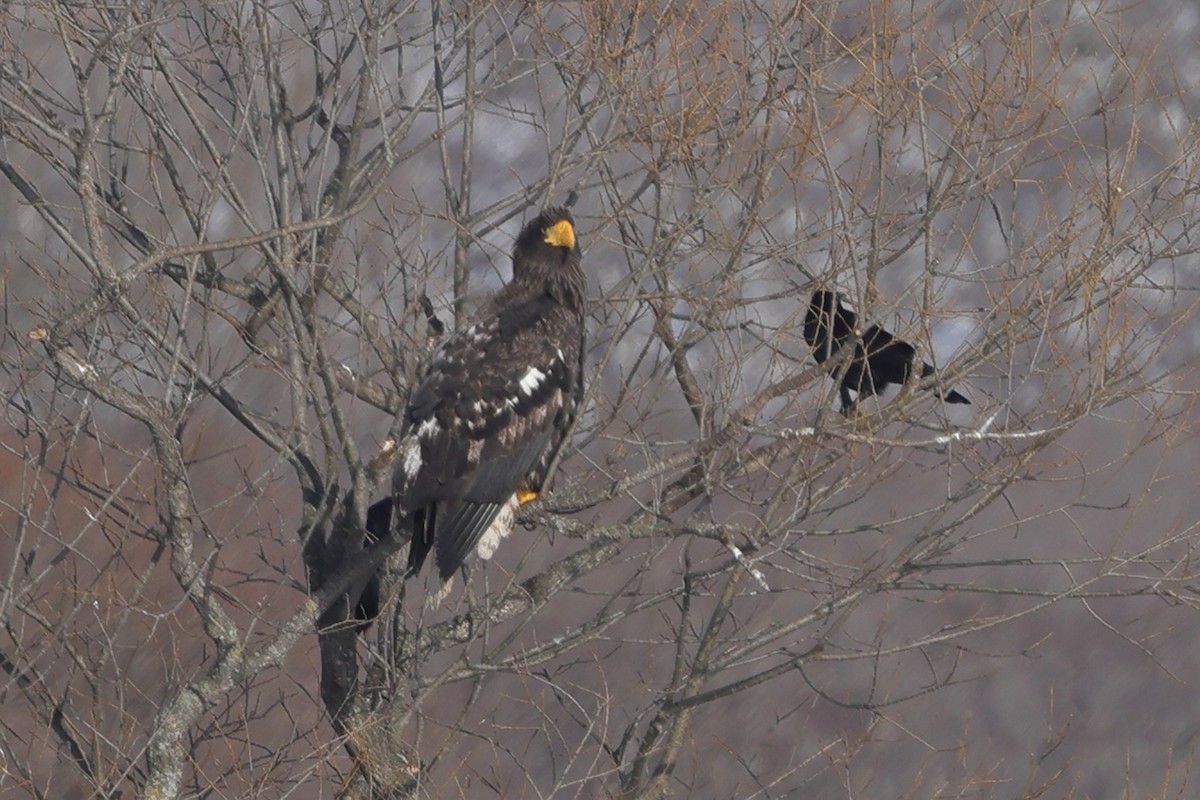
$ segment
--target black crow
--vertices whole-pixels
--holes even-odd
[[[891,334],[878,325],[873,325],[862,332],[851,356],[845,359],[836,359],[841,347],[857,335],[857,314],[841,305],[844,296],[823,290],[816,290],[812,296],[804,325],[804,338],[813,350],[814,359],[821,365],[832,358],[831,376],[841,375],[840,392],[842,414],[848,415],[858,400],[866,396],[879,394],[890,384],[905,384],[910,377],[916,354],[913,346]],[[941,397],[948,403],[970,404],[969,399],[954,389]],[[934,367],[923,362],[920,377],[928,377],[934,373]],[[851,400],[850,390],[857,392],[857,397]]]

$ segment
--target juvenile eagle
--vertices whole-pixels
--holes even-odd
[[[829,372],[836,378],[840,369],[842,377],[839,388],[842,413],[848,415],[859,398],[880,393],[890,384],[902,384],[908,381],[913,368],[916,354],[912,345],[894,336],[878,325],[873,325],[862,332],[852,355],[845,359],[835,359],[841,347],[858,334],[856,313],[842,306],[843,295],[818,289],[812,296],[805,320],[803,334],[806,341],[813,349],[813,357],[819,365],[832,358],[834,362]],[[941,397],[948,403],[970,404],[969,399],[954,389]],[[924,379],[936,371],[929,363],[923,363],[920,376]],[[851,400],[850,390],[857,392],[857,397]]]
[[[584,341],[585,283],[572,217],[565,208],[549,208],[524,226],[513,245],[513,280],[485,302],[474,323],[452,335],[442,345],[409,398],[398,443],[391,497],[371,507],[367,527],[378,536],[387,532],[394,507],[400,510],[399,528],[412,533],[406,577],[417,574],[432,550],[440,579],[449,580],[477,545],[482,557],[490,557],[500,537],[509,533],[517,507],[538,497],[550,465],[581,405],[583,392],[582,364]],[[359,618],[370,618],[378,604],[378,586],[365,589],[359,610]]]

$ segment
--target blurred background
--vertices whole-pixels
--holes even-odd
[[[95,797],[1185,797],[1200,730],[1191,644],[1199,634],[1197,455],[1198,256],[1190,229],[1199,209],[1200,13],[1153,3],[587,2],[10,4],[0,11],[0,274],[4,321],[0,353],[0,797]],[[362,556],[364,511],[388,490],[391,443],[412,382],[442,338],[510,277],[509,252],[523,221],[570,198],[589,282],[587,404],[553,482],[490,562],[472,561],[440,604],[422,577],[401,592],[404,549],[390,557],[386,617],[364,634],[315,622],[337,595],[329,576]],[[846,416],[801,332],[814,289],[841,291],[860,316],[909,341],[971,405],[946,406],[932,392],[897,386]]]

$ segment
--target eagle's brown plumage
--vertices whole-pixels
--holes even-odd
[[[585,302],[585,280],[571,216],[565,208],[549,208],[523,227],[513,249],[513,280],[485,302],[474,323],[445,340],[410,397],[398,443],[391,499],[401,516],[398,527],[412,532],[407,575],[417,574],[431,550],[443,582],[454,574],[498,516],[510,527],[516,506],[535,497],[583,399],[582,367]],[[374,527],[387,529],[390,516],[380,503],[372,508]],[[365,608],[379,602],[369,586],[361,602]],[[372,609],[362,608],[359,616],[370,616]]]

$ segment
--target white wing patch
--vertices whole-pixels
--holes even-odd
[[[403,475],[411,478],[417,474],[421,466],[421,450],[419,440],[415,437],[410,436],[405,438],[400,456],[400,469]]]
[[[438,422],[436,417],[431,417],[422,422],[417,429],[417,436],[422,439],[431,438],[438,427]]]
[[[519,381],[520,390],[527,395],[532,395],[541,382],[545,380],[547,375],[539,370],[535,367],[530,367]]]

